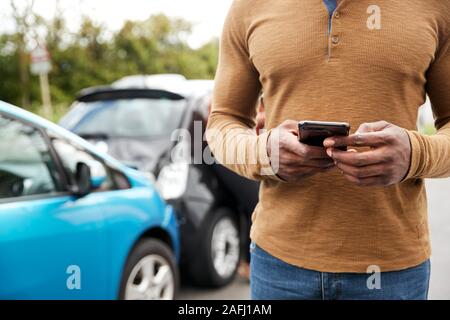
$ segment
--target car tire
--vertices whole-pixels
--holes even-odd
[[[198,247],[197,254],[191,258],[189,273],[190,280],[197,285],[209,287],[221,287],[230,283],[235,277],[240,261],[240,231],[235,214],[227,208],[221,208],[212,212],[205,221],[199,232]],[[217,256],[224,253],[224,256]]]
[[[179,276],[175,258],[169,246],[160,240],[154,239],[143,239],[136,244],[128,258],[123,272],[120,290],[119,299],[124,300],[171,300],[176,299],[179,287]]]

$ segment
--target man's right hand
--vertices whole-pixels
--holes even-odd
[[[310,146],[299,142],[298,137],[298,122],[291,120],[286,120],[276,128],[272,130],[267,143],[267,152],[271,161],[272,167],[277,176],[287,182],[297,183],[310,176],[329,170],[335,166],[334,162],[327,154],[325,148]]]

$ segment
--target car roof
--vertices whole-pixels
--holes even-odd
[[[179,100],[180,99],[188,99],[210,94],[213,90],[214,80],[187,80],[184,76],[175,74],[158,74],[156,75],[138,75],[128,76],[118,80],[108,86],[93,87],[82,90],[78,96],[77,101],[83,101],[100,100],[112,97],[116,98],[121,96],[128,97],[133,96],[153,98],[165,97],[169,99]]]
[[[26,122],[29,122],[38,127],[44,129],[48,130],[53,133],[75,143],[81,147],[87,150],[100,158],[117,167],[125,171],[129,171],[127,167],[105,153],[101,152],[94,146],[82,138],[52,122],[32,113],[25,110],[2,101],[0,101],[0,113],[2,113]]]

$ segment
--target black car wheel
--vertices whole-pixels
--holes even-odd
[[[191,278],[196,284],[205,286],[218,287],[226,285],[232,281],[236,273],[239,264],[240,256],[240,234],[236,216],[229,209],[221,208],[212,212],[205,221],[199,233],[199,247],[196,255],[192,257],[190,265],[190,274]]]
[[[154,239],[144,239],[137,244],[131,253],[127,260],[122,279],[119,298],[122,300],[171,300],[175,299],[178,291],[178,274],[174,255],[169,247],[161,241]]]

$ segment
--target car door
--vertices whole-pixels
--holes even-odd
[[[105,298],[108,290],[106,278],[105,239],[102,229],[103,223],[101,205],[97,205],[95,198],[89,195],[83,198],[76,198],[64,188],[64,176],[45,133],[31,124],[0,113],[0,285],[0,299],[54,299]]]
[[[116,168],[74,141],[70,141],[54,133],[50,133],[51,143],[63,168],[65,176],[65,183],[69,189],[74,188],[77,163],[82,162],[90,166],[92,190],[90,194],[82,198],[93,206],[102,210],[102,240],[105,244],[101,251],[102,259],[99,263],[106,264],[106,278],[108,290],[108,298],[114,299],[118,297],[118,291],[121,271],[133,242],[150,225],[155,222],[150,219],[149,212],[155,212],[152,216],[155,220],[162,219],[158,214],[164,215],[159,202],[151,200],[154,192],[147,187],[141,188],[132,188],[128,179],[121,171]]]

